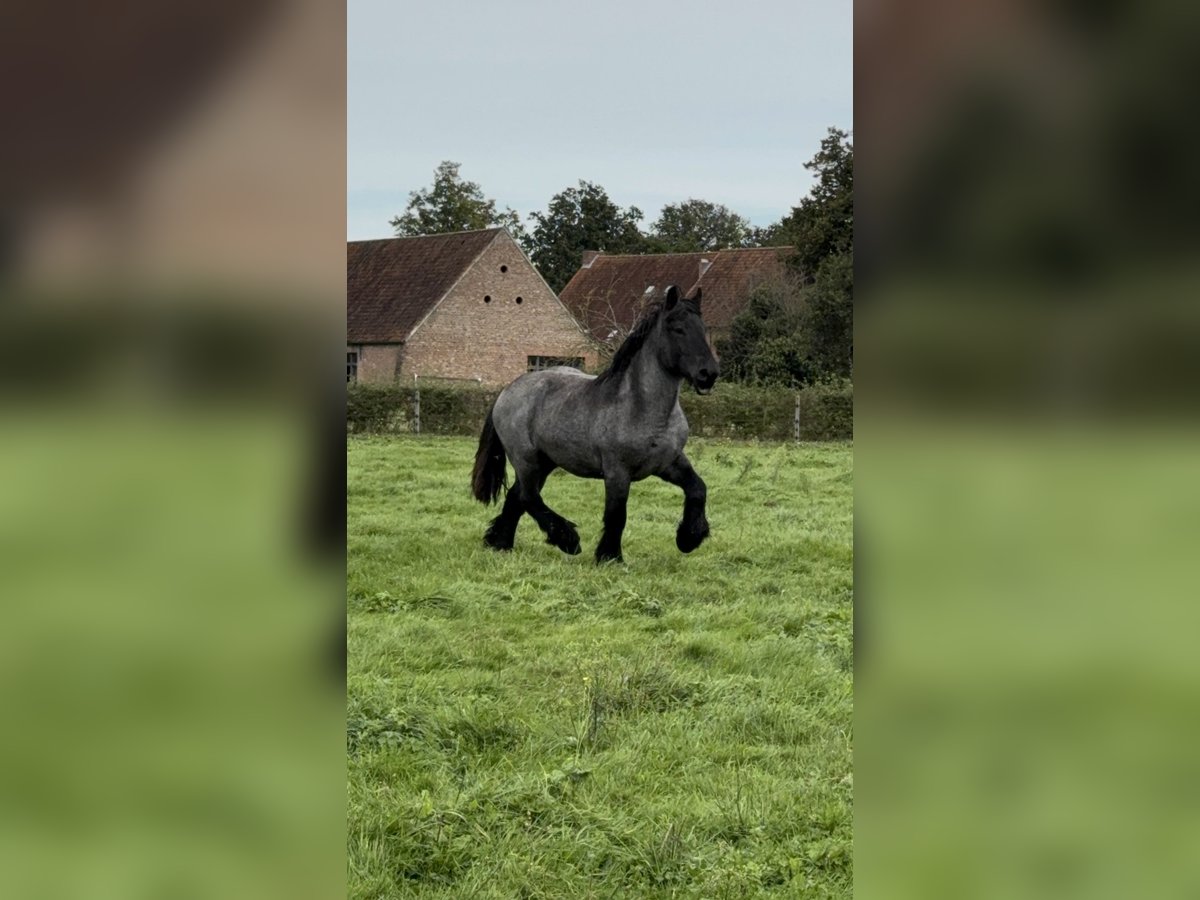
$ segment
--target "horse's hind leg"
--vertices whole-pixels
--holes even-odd
[[[680,453],[668,468],[658,474],[662,479],[683,489],[685,497],[683,516],[677,528],[676,543],[679,550],[684,553],[689,553],[694,550],[709,536],[710,530],[705,512],[706,502],[706,484],[695,471],[684,453]]]
[[[518,481],[522,487],[521,496],[525,511],[531,515],[545,534],[548,543],[571,555],[580,553],[580,541],[575,523],[571,522],[549,508],[541,497],[541,491],[546,479],[556,466],[540,453],[537,460],[530,465],[518,467]]]
[[[507,492],[501,513],[492,520],[484,536],[485,543],[490,547],[497,550],[511,550],[515,540],[515,532],[521,516],[525,512],[520,479],[518,479]]]

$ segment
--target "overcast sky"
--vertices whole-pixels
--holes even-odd
[[[525,216],[545,209],[552,196],[582,179],[601,185],[618,205],[640,207],[646,228],[664,205],[694,197],[724,204],[759,226],[778,220],[808,192],[812,179],[802,163],[812,157],[829,126],[852,129],[852,0],[723,0],[719,3],[676,0],[592,0],[505,0],[415,3],[408,0],[349,0],[348,67],[348,239],[390,236],[389,218],[403,211],[410,191],[431,186],[436,165],[447,159],[462,163],[461,176],[480,185],[487,196]]]

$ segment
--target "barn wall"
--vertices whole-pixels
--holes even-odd
[[[379,383],[390,383],[396,379],[401,369],[402,344],[366,344],[359,346],[358,380],[362,382]]]
[[[505,384],[526,371],[528,356],[583,357],[588,365],[595,363],[595,354],[573,319],[538,275],[515,242],[503,233],[486,249],[447,296],[407,341],[402,374],[456,378],[479,378],[489,385]],[[501,265],[509,267],[507,272],[500,272]]]

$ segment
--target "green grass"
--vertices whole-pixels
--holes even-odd
[[[550,506],[580,525],[584,554],[569,558],[547,544],[528,516],[522,521],[513,553],[485,549],[481,535],[494,511],[475,503],[467,490],[476,442],[461,438],[355,438],[348,445],[349,653],[348,716],[350,897],[847,897],[851,894],[852,800],[852,461],[848,444],[750,445],[692,441],[688,452],[708,486],[712,538],[688,557],[673,547],[681,492],[655,479],[633,485],[624,542],[625,565],[594,566],[603,504],[603,484],[555,473],[544,491]]]

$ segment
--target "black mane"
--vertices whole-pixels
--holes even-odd
[[[665,301],[659,300],[648,306],[646,310],[617,350],[606,370],[597,377],[595,383],[598,384],[617,380],[630,366],[634,358],[646,341],[665,308]]]

